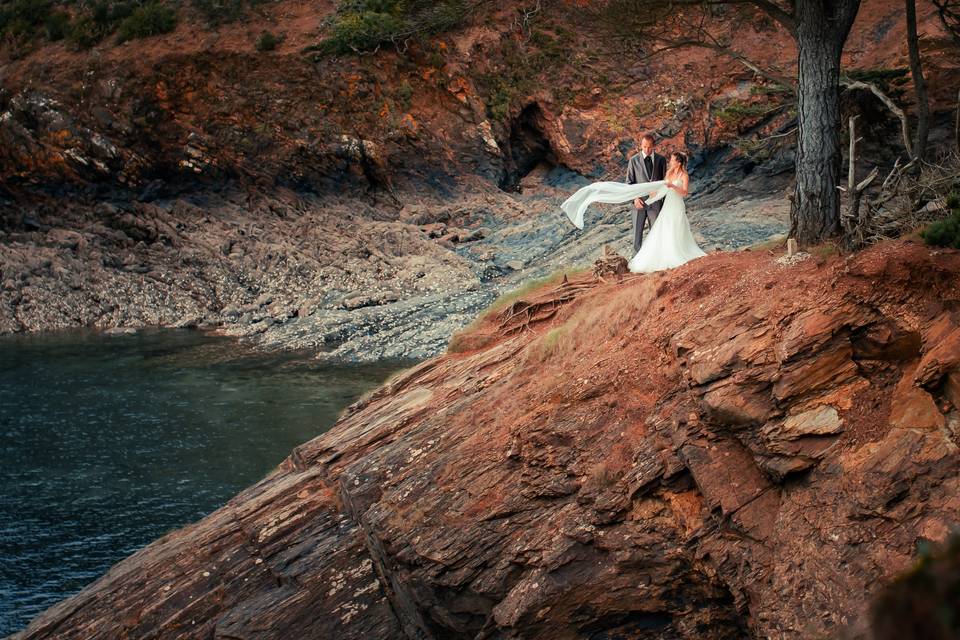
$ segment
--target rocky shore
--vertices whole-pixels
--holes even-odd
[[[910,567],[919,544],[943,542],[960,515],[956,474],[960,436],[960,253],[898,240],[846,258],[810,258],[790,265],[765,251],[714,254],[667,273],[596,280],[588,274],[532,292],[486,316],[445,355],[413,367],[349,408],[332,431],[296,449],[274,473],[207,518],[159,540],[125,560],[81,593],[43,613],[14,639],[335,637],[369,639],[649,637],[653,638],[834,637],[872,638],[868,604],[887,579]]]
[[[20,209],[6,231],[0,231],[0,333],[56,330],[84,326],[123,331],[147,326],[192,327],[238,336],[268,348],[310,348],[341,360],[420,359],[441,354],[450,336],[504,291],[557,270],[589,266],[606,243],[628,255],[629,215],[625,207],[596,208],[584,233],[578,232],[564,219],[558,203],[587,179],[561,171],[562,185],[550,186],[552,179],[530,180],[523,194],[484,189],[445,201],[433,197],[394,205],[298,194],[287,190],[248,194],[199,193],[168,200],[99,202],[91,205],[67,201]],[[757,181],[753,194],[742,188],[726,202],[715,193],[690,200],[691,221],[705,247],[730,250],[785,232],[789,215],[783,197],[762,194],[771,184]]]
[[[654,131],[664,152],[677,147],[690,152],[694,194],[689,203],[691,223],[706,249],[733,250],[786,232],[793,119],[788,93],[729,59],[701,50],[678,50],[675,57],[626,59],[608,36],[582,29],[583,14],[560,5],[547,7],[518,32],[517,3],[490,6],[459,27],[399,51],[386,46],[375,55],[303,55],[327,34],[322,21],[336,14],[337,3],[279,1],[258,6],[233,23],[209,24],[191,7],[181,6],[175,32],[119,44],[108,39],[87,50],[37,39],[0,65],[0,334],[89,326],[122,332],[146,326],[193,327],[234,335],[269,348],[310,348],[345,361],[427,357],[441,353],[448,337],[504,291],[557,270],[590,265],[607,243],[627,255],[628,211],[611,207],[594,211],[586,231],[577,234],[561,217],[557,205],[586,180],[620,179],[639,133]],[[905,63],[902,6],[891,0],[875,0],[852,30],[844,66],[862,72],[898,68]],[[717,28],[755,55],[787,69],[796,56],[764,21],[747,24],[732,16],[718,16]],[[957,66],[948,50],[931,49],[926,64],[934,113],[952,113]],[[253,44],[265,30],[284,36],[272,52],[258,51]],[[875,112],[868,123],[889,137],[897,123]],[[743,150],[769,135],[785,143],[760,152]],[[938,19],[930,13],[921,16],[921,29],[938,34]]]

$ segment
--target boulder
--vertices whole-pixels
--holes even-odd
[[[518,271],[522,270],[525,265],[524,261],[518,260],[511,260],[504,263],[504,266],[512,271]]]
[[[906,374],[895,388],[890,417],[890,423],[892,427],[929,430],[943,428],[945,424],[945,418],[939,410],[933,397],[924,390],[914,384],[915,376],[912,371]]]
[[[75,231],[59,228],[54,228],[47,231],[46,235],[47,241],[55,246],[72,249],[73,250],[81,249],[86,247],[86,241],[82,235]]]

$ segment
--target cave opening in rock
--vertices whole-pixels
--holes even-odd
[[[534,174],[542,178],[559,164],[547,137],[544,133],[544,115],[538,103],[531,103],[522,109],[518,116],[511,123],[509,146],[503,176],[500,181],[500,188],[507,191],[517,191],[521,189],[523,179]]]

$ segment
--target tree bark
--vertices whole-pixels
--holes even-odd
[[[955,119],[955,144],[959,153],[960,151],[960,91],[958,91],[957,103]]]
[[[796,0],[797,36],[799,54],[798,99],[798,144],[796,166],[796,184],[791,214],[791,235],[802,247],[815,244],[840,232],[840,204],[838,186],[841,163],[840,128],[840,60],[843,47],[860,4],[860,0],[835,0],[831,3],[820,0]]]
[[[921,160],[925,158],[928,139],[929,119],[929,105],[926,81],[923,74],[918,39],[915,0],[905,0],[907,31],[907,39],[911,73],[914,83],[917,105],[917,136],[914,146],[914,158]]]

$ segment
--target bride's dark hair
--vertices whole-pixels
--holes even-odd
[[[685,153],[679,151],[675,151],[670,155],[676,158],[679,165],[681,169],[686,169],[687,157]]]

